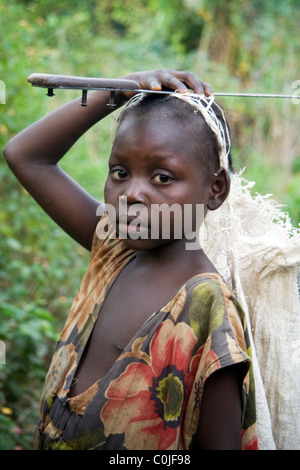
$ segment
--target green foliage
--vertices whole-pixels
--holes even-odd
[[[299,48],[298,32],[299,18],[299,0],[261,2],[257,0],[222,1],[196,0],[94,0],[83,1],[17,0],[6,2],[0,0],[0,79],[6,84],[6,104],[0,104],[0,149],[12,136],[48,112],[76,96],[77,92],[58,91],[53,99],[46,98],[44,90],[30,87],[25,80],[33,72],[115,77],[137,70],[165,67],[190,70],[213,86],[216,91],[291,92],[292,81],[300,79],[298,66]],[[34,427],[38,419],[39,397],[55,344],[90,256],[56,227],[22,188],[1,158],[0,163],[0,287],[0,339],[6,344],[6,364],[0,364],[0,449],[31,448]],[[300,222],[299,123],[300,107],[289,102],[268,102],[260,100],[223,99],[231,125],[236,169],[246,167],[245,176],[257,182],[255,191],[273,193],[278,202],[286,205],[295,224]],[[101,200],[110,148],[110,117],[83,136],[62,163],[64,169],[97,198]]]

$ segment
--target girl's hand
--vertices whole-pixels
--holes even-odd
[[[177,71],[170,69],[156,69],[158,70],[147,71],[130,74],[122,78],[134,80],[138,83],[141,89],[161,91],[162,90],[176,90],[180,93],[185,93],[191,90],[197,94],[208,96],[212,95],[213,91],[211,86],[207,83],[197,79],[194,73]],[[128,92],[124,93],[127,98],[133,97],[133,93]]]

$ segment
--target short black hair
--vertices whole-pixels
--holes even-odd
[[[208,174],[212,174],[220,168],[220,149],[215,134],[208,125],[201,113],[197,112],[196,108],[192,106],[184,100],[180,99],[175,99],[169,94],[152,93],[150,94],[145,94],[141,100],[134,102],[129,106],[126,105],[119,116],[119,124],[129,113],[134,112],[137,117],[140,116],[144,118],[150,112],[156,112],[159,116],[172,121],[176,121],[194,130],[197,149],[201,155],[206,155],[205,162]],[[224,130],[226,126],[229,134],[228,124],[224,122],[224,118],[218,106],[213,103],[212,108],[216,115]],[[228,165],[230,170],[233,170],[231,153],[229,151],[228,158]],[[230,142],[226,141],[227,148],[230,148]]]

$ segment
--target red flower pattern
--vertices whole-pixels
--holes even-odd
[[[166,320],[159,327],[151,342],[148,360],[129,364],[123,374],[112,382],[106,392],[107,401],[101,412],[101,418],[105,426],[105,434],[109,435],[116,419],[118,420],[120,431],[125,433],[124,443],[131,449],[139,449],[141,441],[147,441],[151,447],[155,443],[155,449],[170,449],[177,448],[179,436],[179,427],[185,408],[185,400],[190,394],[190,389],[193,385],[193,373],[190,369],[190,362],[197,339],[191,327],[184,323],[173,324],[172,320]],[[141,352],[144,359],[146,354]]]

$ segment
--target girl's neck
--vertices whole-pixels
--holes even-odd
[[[137,268],[141,268],[157,270],[159,272],[166,271],[171,272],[175,270],[179,271],[188,272],[192,274],[200,274],[206,272],[216,272],[216,270],[201,248],[195,250],[187,249],[186,240],[176,240],[172,242],[150,250],[140,250],[136,251],[136,255],[135,264]]]

